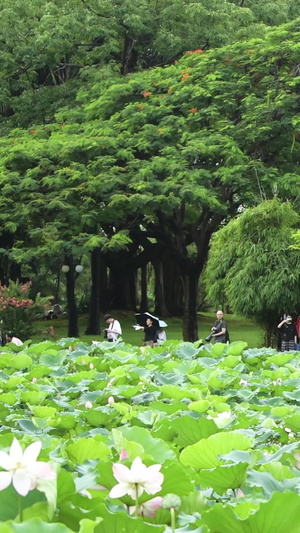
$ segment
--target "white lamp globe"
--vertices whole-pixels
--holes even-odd
[[[81,265],[77,265],[75,266],[75,270],[77,273],[81,273],[83,271],[84,267]]]
[[[63,265],[61,269],[62,271],[62,272],[66,273],[69,272],[70,269],[68,265]]]

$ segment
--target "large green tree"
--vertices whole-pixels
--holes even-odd
[[[184,339],[197,340],[197,282],[206,260],[210,239],[220,224],[226,222],[243,206],[277,193],[281,198],[297,196],[299,183],[298,171],[300,130],[298,84],[299,20],[269,32],[265,40],[259,39],[208,52],[201,49],[186,53],[183,59],[167,68],[159,68],[122,78],[102,92],[97,84],[80,92],[77,108],[71,111],[66,108],[56,115],[56,123],[47,126],[38,125],[27,131],[14,130],[1,144],[6,153],[1,162],[1,216],[6,232],[20,234],[23,249],[27,240],[56,226],[57,241],[71,240],[74,245],[97,247],[123,247],[131,242],[145,250],[148,242],[163,245],[165,256],[180,274],[184,290]],[[41,209],[48,215],[41,219]]]
[[[281,203],[276,199],[269,201],[265,201],[256,207],[246,210],[220,230],[213,237],[206,269],[206,282],[208,299],[217,307],[226,300],[233,312],[252,319],[264,329],[266,346],[270,346],[276,339],[277,324],[281,315],[285,312],[299,312],[300,292],[300,281],[299,252],[291,248],[292,234],[299,225],[299,217],[290,203]]]

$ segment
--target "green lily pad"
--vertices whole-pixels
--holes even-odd
[[[209,469],[218,466],[223,462],[217,457],[226,454],[233,450],[247,450],[251,448],[252,443],[249,437],[236,431],[232,431],[230,432],[223,432],[212,435],[206,439],[203,439],[197,443],[186,448],[180,453],[180,460],[184,465],[188,465],[197,468]]]

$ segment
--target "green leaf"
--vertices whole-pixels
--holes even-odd
[[[252,444],[250,438],[236,431],[232,431],[230,432],[223,432],[212,435],[206,439],[203,439],[199,442],[186,448],[180,453],[180,460],[184,465],[188,465],[197,468],[209,469],[218,466],[223,462],[218,459],[218,456],[226,454],[233,450],[248,450]]]
[[[248,345],[246,342],[242,341],[237,341],[230,344],[227,350],[227,355],[237,356],[241,355]]]
[[[209,401],[207,400],[197,400],[199,401],[195,401],[188,404],[188,410],[193,411],[200,413],[202,413],[208,410],[208,409],[211,405]]]
[[[212,533],[220,532],[225,533],[285,533],[286,530],[290,533],[299,533],[299,514],[300,496],[294,492],[288,491],[283,493],[274,493],[269,501],[261,504],[258,509],[253,508],[252,513],[244,520],[240,519],[234,511],[234,508],[220,504],[215,505],[212,509],[202,515],[204,521],[209,527]]]
[[[215,492],[221,495],[225,493],[229,489],[233,490],[239,488],[244,483],[246,476],[247,469],[249,465],[246,463],[240,463],[235,465],[225,465],[219,466],[213,469],[207,470],[201,470],[199,474],[199,482],[203,488],[213,488]]]
[[[68,499],[72,498],[71,497],[75,492],[75,485],[72,474],[63,468],[60,469],[57,479],[57,504],[60,505],[64,500]]]
[[[199,350],[191,343],[185,342],[181,343],[180,344],[176,352],[176,353],[180,358],[185,359],[190,359],[194,358],[197,354]]]
[[[226,347],[226,344],[222,343],[216,343],[211,346],[211,355],[214,357],[221,357],[223,354]]]
[[[180,446],[185,447],[189,445],[197,442],[208,437],[213,434],[220,432],[214,421],[203,417],[196,419],[186,415],[172,421],[170,425],[177,433],[176,441]]]
[[[80,464],[84,463],[86,460],[99,459],[106,461],[111,455],[110,449],[104,443],[100,441],[95,438],[82,438],[75,442],[71,443],[66,446],[66,451],[71,461]]]
[[[0,521],[2,522],[8,520],[15,519],[18,514],[18,497],[16,492],[12,485],[0,492]],[[34,491],[30,491],[26,497],[22,498],[23,509],[29,507],[38,502],[45,501],[45,498],[43,494],[36,490],[32,490]],[[1,532],[1,526],[0,529]]]
[[[167,460],[175,459],[175,453],[170,449],[168,445],[161,440],[162,439],[153,438],[147,429],[142,428],[135,426],[130,428],[125,426],[119,428],[119,430],[124,436],[127,440],[136,442],[141,445],[142,445],[145,453],[153,457],[153,459],[159,463],[163,463]]]
[[[124,512],[111,513],[111,512],[105,510],[101,514],[103,520],[95,529],[95,533],[121,533],[163,533],[165,530],[165,526],[159,526],[147,523],[141,518],[133,518],[129,516]]]
[[[47,533],[71,533],[71,531],[68,527],[63,524],[56,523],[52,524],[48,524],[44,522],[39,518],[35,518],[20,524],[12,523],[8,522],[11,528],[11,533],[42,533],[40,532]]]

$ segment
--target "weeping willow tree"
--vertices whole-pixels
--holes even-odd
[[[290,203],[280,203],[276,198],[262,203],[254,208],[248,209],[215,234],[212,240],[205,276],[208,296],[209,300],[217,306],[226,301],[234,312],[253,320],[261,326],[265,333],[265,342],[268,347],[273,343],[273,336],[277,329],[278,317],[284,312],[298,311],[300,299],[300,276],[299,251],[291,248],[293,240],[293,234],[299,225],[299,218]]]

